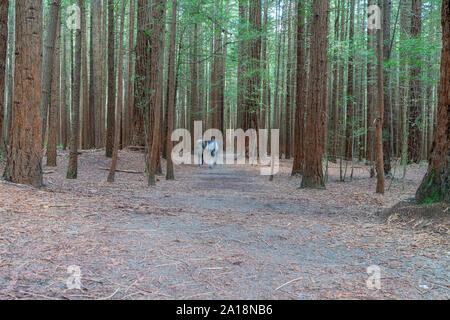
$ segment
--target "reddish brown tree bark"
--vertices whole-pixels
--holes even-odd
[[[4,129],[4,121],[5,107],[4,103],[5,99],[5,91],[6,86],[5,79],[6,61],[7,53],[8,29],[8,24],[7,26],[8,18],[8,1],[1,1],[0,6],[0,158],[4,151],[5,146],[3,133]]]
[[[42,186],[42,113],[41,109],[42,89],[42,68],[43,2],[36,0],[16,0],[15,67],[15,82],[22,85],[16,85],[14,91],[14,98],[9,146],[4,176],[6,180],[16,183],[31,185],[37,187]]]
[[[443,43],[441,57],[441,70],[437,114],[437,121],[431,150],[429,158],[429,164],[427,172],[422,181],[416,193],[416,199],[419,203],[445,201],[450,203],[450,126],[449,122],[450,112],[450,0],[443,0],[441,12],[442,22],[442,39]]]
[[[327,81],[326,77],[327,71],[328,26],[329,0],[315,0],[313,4],[312,29],[312,39],[314,39],[311,44],[311,60],[309,74],[309,82],[316,84],[311,87],[308,93],[306,123],[305,152],[305,164],[303,172],[302,187],[313,188],[321,188],[325,187],[322,164],[322,157],[324,150],[324,141],[325,121],[327,106]]]
[[[411,65],[410,80],[410,102],[409,124],[408,147],[408,151],[409,159],[415,163],[419,163],[421,159],[421,121],[422,123],[421,114],[422,113],[421,106],[422,93],[421,92],[421,70],[420,61],[421,57],[419,52],[414,52],[411,57],[418,62]],[[422,0],[412,0],[411,32],[411,36],[416,39],[420,38],[422,22],[421,24]]]

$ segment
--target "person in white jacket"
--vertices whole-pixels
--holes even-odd
[[[217,152],[219,151],[219,147],[217,141],[215,140],[215,136],[212,136],[206,147],[206,149],[210,156],[208,158],[209,167],[213,169],[216,164],[217,160]]]
[[[198,167],[203,166],[204,162],[203,153],[205,148],[205,144],[202,139],[198,139],[196,142],[195,146],[195,150],[194,152],[197,158],[198,166]]]

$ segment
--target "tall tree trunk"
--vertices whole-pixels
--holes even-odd
[[[135,18],[135,13],[134,0],[130,0],[129,15],[129,44],[128,61],[129,65],[128,68],[129,72],[128,73],[127,102],[125,116],[126,114],[125,123],[126,128],[125,133],[125,140],[124,145],[130,145],[132,122],[133,124],[134,88],[134,72],[133,68],[134,64],[133,62],[134,42]]]
[[[328,24],[329,0],[315,0],[313,4],[312,29],[312,39],[314,39],[311,44],[311,59],[309,75],[309,81],[315,84],[310,86],[307,103],[307,111],[306,132],[308,133],[305,138],[305,164],[301,186],[309,188],[325,187],[322,164],[322,157],[324,150],[324,140],[325,120],[327,105],[327,81],[326,76],[327,72]]]
[[[375,154],[376,147],[375,138],[375,126],[376,118],[375,120],[376,103],[377,103],[375,94],[376,82],[375,76],[376,70],[372,55],[375,56],[376,34],[376,30],[369,28],[368,31],[368,50],[371,54],[367,57],[367,131],[367,144],[366,157],[370,162],[374,162],[376,157]],[[375,0],[369,0],[369,6],[375,4]],[[370,176],[373,177],[375,172],[371,169]]]
[[[166,131],[166,145],[167,159],[166,180],[174,180],[174,172],[172,158],[172,151],[173,143],[171,140],[171,135],[174,128],[174,118],[176,98],[175,77],[175,48],[177,20],[177,0],[172,0],[172,10],[171,33],[169,52],[168,71],[167,93],[166,104],[167,102],[166,111],[166,122],[167,126]]]
[[[75,30],[75,58],[73,68],[72,101],[72,123],[71,127],[72,131],[70,142],[70,147],[69,162],[66,175],[67,179],[76,179],[78,171],[78,151],[80,134],[79,136],[80,118],[80,102],[81,80],[81,51],[82,47],[81,40],[81,33],[84,26],[81,24],[81,28]],[[81,7],[83,0],[78,0],[78,5]]]
[[[350,9],[350,24],[349,37],[350,53],[348,59],[348,72],[347,95],[346,124],[345,156],[346,160],[351,160],[353,157],[353,151],[354,129],[353,108],[355,99],[354,94],[354,41],[354,22],[355,0],[351,0]]]
[[[390,82],[390,67],[384,68],[384,109],[383,132],[383,139],[384,171],[386,176],[391,170],[391,142],[393,138],[391,134],[391,112],[392,110],[391,105]],[[389,63],[391,52],[391,37],[390,33],[391,23],[391,7],[392,5],[391,0],[383,0],[383,37],[384,41],[383,46],[383,54],[385,62]]]
[[[295,117],[294,140],[294,159],[292,171],[291,175],[297,175],[302,174],[304,163],[304,125],[306,93],[305,89],[306,85],[305,76],[305,59],[304,40],[305,36],[304,23],[304,12],[305,8],[303,2],[298,2],[297,18],[298,22],[297,29],[297,70],[296,75],[297,79],[296,84],[297,88],[296,91],[296,106]]]
[[[441,12],[442,36],[442,44],[440,79],[436,124],[434,132],[433,142],[429,158],[429,164],[428,169],[416,193],[416,199],[419,203],[444,201],[450,204],[450,127],[449,123],[450,111],[450,18],[450,0],[443,0]]]
[[[101,90],[100,91],[101,74],[99,67],[101,64],[101,43],[100,39],[101,21],[101,4],[100,0],[93,0],[91,3],[91,21],[90,44],[90,68],[89,101],[89,126],[90,130],[89,135],[89,147],[91,148],[98,145],[99,131],[99,125],[98,120],[100,116]]]
[[[152,135],[148,134],[148,153],[147,157],[148,173],[148,185],[156,185],[156,171],[160,154],[160,146],[159,146],[161,130],[160,116],[161,110],[161,96],[162,84],[159,80],[159,71],[162,59],[161,56],[163,54],[162,41],[161,41],[164,36],[165,26],[165,20],[166,0],[154,0],[152,7],[152,32],[150,36],[150,44],[151,48],[150,59],[150,68],[149,72],[150,78],[150,89],[149,112],[153,113],[153,128],[148,127],[148,131],[152,130],[153,134]]]
[[[149,45],[149,35],[146,33],[150,26],[151,12],[151,8],[149,2],[145,0],[138,0],[137,15],[137,38],[136,47],[135,70],[135,85],[136,95],[134,101],[133,113],[132,136],[131,145],[144,146],[145,142],[144,113],[148,105],[148,99],[149,91],[147,78],[147,74],[149,66],[149,53],[147,49]]]
[[[121,123],[122,110],[123,106],[123,48],[124,30],[124,26],[125,12],[126,4],[124,0],[122,1],[120,29],[119,34],[119,43],[118,66],[118,86],[116,118],[116,123],[118,127],[115,131],[114,147],[110,169],[107,181],[111,183],[115,181],[115,173],[117,164],[118,152],[120,145],[120,132],[119,127]]]
[[[292,16],[292,1],[289,1],[288,8],[289,13],[288,24],[288,34],[287,32],[288,40],[288,49],[286,71],[286,91],[285,126],[285,159],[290,159],[291,155],[291,111],[292,107],[291,106],[292,84],[293,54],[291,50],[292,46],[292,42],[291,40],[292,36],[291,27],[292,23],[291,20],[296,20],[291,18]]]
[[[338,46],[335,46],[334,53],[333,79],[332,94],[332,117],[331,140],[331,150],[329,158],[331,162],[337,162],[337,154],[338,132],[338,110],[339,105],[338,88]],[[339,22],[341,7],[341,0],[338,0],[337,7],[337,11],[334,26],[334,40],[337,41],[339,40]]]
[[[249,19],[250,31],[254,37],[249,40],[248,47],[249,57],[249,68],[252,72],[248,80],[248,86],[245,103],[247,112],[247,123],[245,130],[250,128],[254,129],[258,129],[258,119],[257,117],[260,104],[260,98],[261,76],[260,72],[261,58],[261,44],[262,38],[261,33],[262,29],[262,25],[261,12],[262,14],[261,0],[250,0],[249,5]]]
[[[412,64],[410,75],[410,101],[408,148],[409,159],[416,163],[419,163],[421,159],[421,129],[422,125],[421,114],[422,114],[421,105],[422,96],[421,89],[421,77],[420,54],[418,50],[411,55],[416,62]],[[411,32],[412,38],[418,40],[421,34],[421,12],[422,0],[412,0]]]
[[[198,137],[194,137],[194,122],[201,119],[200,110],[198,100],[198,62],[197,58],[198,52],[198,24],[194,23],[193,37],[191,53],[192,55],[190,60],[191,66],[191,75],[190,79],[191,85],[190,108],[190,125],[189,127],[191,135],[191,150],[194,150],[194,145],[195,141]]]
[[[114,0],[108,0],[108,67],[108,85],[107,108],[107,126],[106,149],[106,157],[112,157],[113,149],[114,145],[115,121],[114,117],[115,113],[116,83],[115,72],[114,39]]]
[[[8,62],[7,83],[8,89],[6,99],[6,110],[7,116],[4,123],[5,131],[5,146],[8,147],[10,140],[10,135],[12,124],[13,95],[14,89],[13,79],[14,75],[14,69],[15,31],[15,5],[14,1],[10,1],[11,9],[8,18]]]
[[[243,128],[245,121],[245,108],[244,101],[245,97],[246,83],[245,79],[246,75],[246,65],[247,61],[246,56],[246,44],[245,37],[247,30],[246,16],[248,4],[248,1],[243,0],[239,0],[239,24],[238,35],[239,39],[238,44],[238,58],[237,81],[237,106],[238,124],[238,128]]]
[[[51,104],[49,110],[49,131],[48,135],[47,156],[47,166],[57,166],[57,142],[58,120],[57,120],[60,101],[60,34],[60,8],[58,8],[57,21],[57,28],[56,41],[53,54],[54,54],[53,61],[52,72],[53,72],[51,88]]]
[[[6,88],[5,77],[6,63],[7,53],[8,31],[8,1],[2,1],[0,4],[0,157],[2,157],[5,150],[4,135],[3,136],[4,128],[4,116],[5,104],[4,106]]]
[[[91,107],[89,104],[88,77],[87,54],[88,41],[87,38],[87,14],[86,1],[82,1],[81,16],[82,23],[84,27],[82,31],[82,107],[83,113],[82,136],[82,149],[88,149],[91,147],[90,142],[90,132],[94,129],[90,127],[90,111]]]
[[[61,118],[61,142],[63,150],[67,149],[68,140],[69,132],[68,134],[69,128],[68,124],[69,120],[69,105],[71,105],[67,103],[67,98],[69,95],[68,85],[69,83],[69,78],[67,74],[67,42],[65,29],[64,26],[62,30],[63,35],[63,39],[62,70],[62,78],[61,82],[62,90],[62,101],[60,108],[61,108],[60,112]]]
[[[57,26],[58,16],[60,8],[60,0],[52,0],[49,5],[49,10],[47,28],[47,34],[44,45],[43,60],[42,67],[43,69],[42,80],[42,143],[44,144],[46,136],[47,118],[49,107],[51,100],[51,89],[53,73],[48,71],[53,69],[54,57],[55,40],[57,32]]]
[[[377,64],[377,93],[378,111],[376,125],[376,151],[377,157],[376,161],[377,177],[376,193],[384,194],[384,185],[385,181],[383,159],[383,152],[382,133],[384,112],[383,73],[383,32],[380,28],[377,32],[377,57],[378,55]]]
[[[15,82],[22,84],[14,88],[14,103],[12,113],[11,134],[4,176],[6,180],[16,183],[31,185],[37,187],[42,186],[42,104],[42,64],[41,60],[42,50],[43,20],[43,2],[36,0],[16,0],[15,55]]]

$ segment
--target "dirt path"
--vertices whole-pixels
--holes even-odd
[[[369,191],[374,180],[355,175],[355,181],[344,184],[333,181],[332,169],[327,190],[298,190],[298,178],[288,178],[288,163],[272,184],[259,174],[258,168],[245,166],[220,166],[212,170],[190,166],[176,167],[177,181],[166,182],[163,177],[156,188],[147,188],[144,174],[118,173],[116,184],[105,183],[107,172],[97,169],[110,163],[98,152],[87,152],[80,157],[80,175],[77,181],[64,180],[65,164],[55,169],[46,168],[46,188],[39,190],[0,182],[0,277],[0,299],[33,298],[78,299],[82,298],[143,299],[302,299],[333,298],[449,298],[449,268],[450,248],[447,236],[419,233],[379,223],[371,214],[392,203],[394,198],[408,198],[413,189],[399,193],[394,182],[391,193],[382,198]],[[123,151],[118,167],[125,169],[143,169],[142,155]],[[367,266],[376,265],[381,268],[381,290],[367,289]],[[80,266],[82,290],[68,289],[66,285],[69,265]],[[58,160],[65,162],[63,153]]]

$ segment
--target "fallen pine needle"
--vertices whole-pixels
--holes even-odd
[[[304,278],[300,277],[295,279],[294,279],[287,282],[276,288],[275,291],[276,291],[289,284],[302,279]]]

